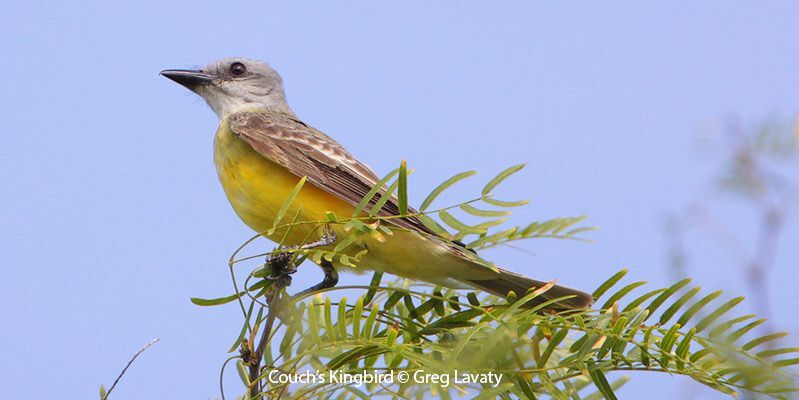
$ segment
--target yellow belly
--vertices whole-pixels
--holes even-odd
[[[230,203],[237,214],[248,226],[272,240],[287,245],[298,245],[319,239],[327,211],[331,211],[341,218],[352,217],[354,206],[306,182],[281,220],[281,225],[289,223],[298,215],[297,221],[306,223],[294,225],[287,236],[284,229],[279,229],[271,234],[266,234],[273,226],[276,215],[300,179],[280,165],[263,157],[242,140],[235,136],[223,119],[216,135],[214,145],[214,159],[220,181]],[[368,251],[358,266],[359,273],[366,269],[382,271],[408,278],[451,286],[460,286],[453,279],[469,277],[478,278],[494,272],[452,256],[441,243],[409,232],[397,230],[382,243],[368,237],[349,248],[350,256],[365,247]],[[339,238],[348,236],[341,225],[333,225],[333,229]],[[336,262],[335,268],[346,268]]]
[[[214,145],[214,158],[219,178],[228,199],[238,216],[250,227],[257,232],[264,233],[272,228],[277,214],[299,181],[299,177],[291,173],[284,167],[263,157],[231,132],[223,121],[217,132]],[[281,220],[281,225],[290,223],[299,212],[299,221],[325,221],[325,211],[333,211],[337,216],[346,217],[352,215],[354,208],[347,203],[306,182]],[[302,225],[295,225],[285,242],[286,246],[305,243],[310,234],[310,240],[318,240],[317,225],[310,223]],[[278,230],[266,237],[276,242],[280,242],[286,230]]]

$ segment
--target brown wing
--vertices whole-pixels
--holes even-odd
[[[264,157],[283,166],[299,177],[305,176],[314,185],[346,201],[354,206],[360,202],[379,180],[371,169],[354,158],[337,142],[323,133],[307,125],[288,114],[270,111],[262,112],[239,112],[228,117],[228,122],[231,130]],[[392,224],[399,227],[438,236],[435,232],[426,227],[416,216],[389,219]],[[396,198],[392,196],[379,211],[379,216],[395,216],[400,214]],[[368,204],[369,210],[380,199],[381,195],[374,195]],[[414,214],[415,210],[409,208],[408,212]]]

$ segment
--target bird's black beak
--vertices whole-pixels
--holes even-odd
[[[160,74],[174,81],[191,90],[195,90],[197,87],[209,84],[215,79],[215,76],[203,72],[199,70],[168,69],[160,72]]]

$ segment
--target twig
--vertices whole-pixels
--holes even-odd
[[[770,291],[768,278],[774,266],[778,249],[778,243],[783,226],[783,216],[780,209],[776,207],[771,207],[763,211],[757,246],[754,257],[750,262],[748,270],[750,290],[755,294],[754,298],[762,314],[768,319],[761,330],[768,332],[774,332],[772,313],[772,305],[770,299]],[[770,342],[769,346],[773,349],[777,342]]]
[[[758,229],[753,240],[744,240],[743,236],[719,218],[714,218],[713,213],[698,200],[692,203],[670,221],[667,231],[673,237],[669,252],[671,257],[670,266],[682,274],[686,272],[686,266],[682,236],[691,227],[706,231],[709,237],[719,242],[726,252],[732,255],[734,262],[742,264],[745,275],[744,280],[755,301],[755,307],[768,321],[758,328],[766,333],[774,331],[769,284],[769,279],[779,251],[779,240],[783,234],[788,212],[791,204],[790,198],[780,199],[780,194],[791,181],[782,176],[771,173],[767,170],[765,161],[768,154],[763,154],[747,133],[743,131],[737,123],[731,122],[724,130],[724,143],[728,148],[724,155],[728,171],[715,179],[725,184],[725,190],[739,198],[748,202],[758,219]],[[769,342],[769,346],[775,346],[778,342]]]
[[[310,242],[303,245],[288,247],[286,252],[268,255],[267,264],[272,268],[272,275],[266,279],[273,281],[269,292],[266,297],[269,310],[267,314],[266,322],[254,352],[252,350],[252,345],[243,340],[241,350],[243,361],[249,365],[250,398],[254,400],[260,395],[262,386],[260,377],[261,367],[261,361],[272,332],[275,320],[283,303],[281,294],[291,283],[291,276],[296,270],[296,266],[292,256],[298,250],[306,250],[330,245],[337,240],[336,233],[326,226],[324,232],[319,240]]]
[[[266,323],[263,329],[260,340],[254,353],[253,352],[249,361],[250,398],[255,400],[261,392],[261,387],[260,378],[261,362],[265,348],[269,340],[276,317],[277,301],[281,288],[274,286],[268,298],[269,310],[267,314]]]
[[[266,301],[269,309],[260,339],[257,344],[243,341],[241,350],[243,361],[249,365],[250,398],[254,400],[260,395],[262,387],[260,378],[261,366],[261,362],[265,350],[270,338],[277,315],[280,311],[280,306],[282,302],[281,294],[285,288],[289,286],[291,282],[291,275],[297,270],[289,253],[282,253],[270,257],[266,262],[272,267],[272,274],[268,279],[273,281],[273,282],[266,296]],[[255,350],[251,351],[254,344]]]
[[[154,344],[158,342],[160,338],[155,338],[146,344],[136,352],[119,374],[111,386],[105,394],[101,400],[106,400],[118,383],[129,367],[130,367],[137,357]]]

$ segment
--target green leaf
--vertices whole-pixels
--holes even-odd
[[[786,332],[778,332],[753,339],[742,346],[744,350],[750,350],[764,343],[782,338],[789,334]]]
[[[240,378],[245,387],[250,385],[250,380],[248,372],[246,367],[243,362],[244,361],[238,360],[236,363],[236,368]]]
[[[668,332],[663,336],[658,344],[662,351],[661,354],[660,364],[664,369],[668,369],[668,366],[671,354],[672,348],[677,339],[679,334],[678,332],[680,325],[675,323]]]
[[[417,332],[423,336],[447,332],[454,329],[474,326],[476,323],[469,321],[452,321],[448,322],[436,321],[436,323],[426,326]]]
[[[325,326],[326,335],[329,342],[336,342],[336,334],[335,327],[332,320],[332,303],[330,297],[326,297],[325,302],[323,308],[323,314]]]
[[[748,332],[766,321],[766,319],[759,319],[754,321],[753,321],[746,325],[738,329],[729,335],[727,338],[730,342],[735,342]]]
[[[273,221],[272,228],[268,230],[268,234],[273,234],[282,219],[293,201],[294,201],[306,181],[307,177],[303,176],[298,182],[284,201],[277,213]]]
[[[394,177],[398,172],[397,168],[389,173],[381,179],[375,184],[358,204],[355,208],[353,212],[353,216],[356,217],[360,215],[363,210],[372,200],[376,194],[384,188],[388,181]]]
[[[594,347],[603,336],[599,334],[585,334],[585,335],[573,343],[569,351],[576,353],[567,358],[572,362],[584,362],[589,354],[595,351]],[[566,362],[564,358],[563,362]]]
[[[417,319],[423,320],[424,315],[428,313],[433,310],[437,301],[437,300],[432,298],[426,301],[421,304],[415,309]]]
[[[362,231],[356,231],[351,233],[345,237],[337,243],[333,250],[334,253],[340,253],[342,252],[356,241],[360,239],[365,233]]]
[[[322,258],[324,254],[325,253],[321,250],[313,250],[309,257],[314,263],[319,264],[322,262]]]
[[[284,333],[283,337],[280,343],[279,348],[280,355],[285,358],[291,358],[292,353],[293,349],[293,343],[294,337],[297,333],[296,327],[289,325],[286,329]]]
[[[449,232],[437,222],[432,218],[428,216],[423,214],[419,214],[418,217],[423,224],[423,225],[437,234],[443,237],[449,237]]]
[[[565,233],[564,236],[569,237],[573,237],[577,235],[578,234],[585,232],[597,231],[600,228],[593,226],[587,226],[585,227],[581,227],[572,229]],[[616,382],[623,381],[622,377],[615,382],[611,385],[615,385]]]
[[[370,400],[373,398],[368,395],[362,391],[351,385],[345,385],[341,388],[352,393],[358,398],[361,400]]]
[[[493,189],[503,181],[513,174],[524,168],[525,164],[521,164],[512,166],[504,170],[498,174],[487,183],[484,187],[481,193],[484,196],[488,195]]]
[[[623,376],[611,383],[611,387],[614,392],[619,389],[625,384],[629,381],[630,377],[628,376]],[[605,396],[600,392],[595,392],[584,398],[584,400],[600,400]]]
[[[568,327],[556,331],[549,340],[547,346],[541,356],[536,365],[540,369],[546,368],[547,362],[556,348],[566,337],[569,331]]]
[[[373,328],[379,311],[379,307],[377,304],[373,304],[369,315],[366,320],[364,324],[362,335],[367,339],[371,339],[373,336]]]
[[[339,256],[339,262],[343,265],[351,267],[355,267],[356,265],[351,262],[349,256],[343,254]]]
[[[230,353],[237,349],[241,343],[246,333],[250,327],[249,323],[254,306],[256,303],[251,301],[247,312],[245,316],[245,322],[242,327],[240,331],[239,335],[228,351]]]
[[[468,292],[467,295],[467,299],[469,303],[473,306],[479,307],[480,306],[480,302],[475,293],[473,292]]]
[[[408,310],[409,316],[411,319],[415,319],[419,316],[418,315],[416,311],[416,308],[413,303],[411,296],[409,294],[405,294],[403,297],[403,302],[407,310]]]
[[[656,326],[651,324],[646,330],[644,334],[643,341],[643,345],[639,346],[641,353],[641,362],[646,368],[650,368],[651,363],[649,354],[649,350],[652,336],[652,334]]]
[[[790,348],[771,349],[762,351],[757,353],[755,357],[764,358],[772,357],[774,356],[799,352],[799,347],[794,347]]]
[[[588,369],[590,377],[593,382],[597,387],[600,393],[608,400],[616,400],[617,398],[612,388],[606,378],[604,374],[600,368],[594,365],[593,361],[589,360],[588,365]]]
[[[336,214],[332,211],[326,211],[325,213],[325,217],[327,222],[334,223],[338,222],[338,218]]]
[[[692,281],[688,277],[674,284],[662,293],[646,307],[648,311],[650,316],[667,300],[675,293]]]
[[[636,288],[642,286],[646,284],[646,282],[640,281],[639,282],[635,282],[627,285],[618,291],[610,297],[608,299],[603,306],[602,309],[607,309],[613,306],[613,303],[621,299],[630,292]]]
[[[694,287],[671,305],[661,316],[659,323],[662,325],[666,324],[680,308],[700,291],[700,287]]]
[[[460,232],[468,234],[482,234],[486,232],[486,230],[470,226],[460,221],[453,216],[445,210],[440,210],[438,214],[442,221],[454,229]]]
[[[360,337],[361,333],[360,328],[360,323],[363,318],[362,312],[363,313],[364,297],[359,297],[356,302],[356,303],[352,312],[352,317],[353,333],[352,338],[356,340]]]
[[[622,270],[613,275],[613,276],[604,282],[594,291],[592,295],[595,300],[601,297],[603,294],[617,283],[627,274],[628,270],[623,268]]]
[[[363,300],[364,304],[370,303],[376,294],[378,288],[382,279],[383,273],[378,271],[376,271],[373,275],[369,285],[370,286]]]
[[[491,217],[506,216],[511,214],[511,211],[491,210],[479,209],[473,206],[468,203],[462,203],[459,207],[465,212],[472,215],[480,217]]]
[[[482,197],[481,200],[486,203],[495,206],[508,208],[513,207],[518,207],[523,206],[529,203],[529,200],[510,201],[506,201],[495,199],[492,197]]]
[[[307,331],[315,345],[318,347],[321,346],[322,342],[321,338],[319,335],[319,327],[318,323],[319,318],[317,308],[317,304],[313,302],[309,302],[307,308],[308,329]]]
[[[697,333],[701,332],[716,321],[716,320],[736,306],[745,299],[742,297],[736,297],[727,302],[720,307],[715,310],[705,317],[696,325],[696,329]]]
[[[711,301],[721,295],[722,293],[720,290],[715,292],[711,293],[706,296],[698,301],[687,310],[683,314],[676,322],[682,326],[685,326],[695,314],[705,306]]]
[[[419,332],[423,334],[428,334],[435,333],[441,330],[450,329],[458,327],[472,326],[475,324],[471,320],[485,314],[480,309],[470,309],[467,310],[448,315],[437,320],[431,323]]]
[[[391,347],[393,347],[395,341],[398,335],[398,330],[392,326],[391,326],[387,328],[386,339],[386,346]]]
[[[442,292],[436,291],[435,294],[438,299],[435,299],[436,301],[434,305],[434,309],[436,314],[439,316],[445,316],[446,312],[444,304],[443,296]]]
[[[251,332],[257,332],[260,330],[260,326],[263,321],[264,323],[263,313],[264,309],[263,307],[259,307],[258,312],[255,318],[255,321],[252,328],[251,327]],[[250,345],[254,345],[251,342]]]
[[[360,347],[356,347],[333,358],[327,364],[328,369],[332,370],[337,369],[353,361],[375,355],[386,353],[388,351],[377,344],[371,344]]]
[[[384,310],[388,310],[391,308],[404,297],[405,293],[401,291],[394,291],[388,298],[384,304],[383,307]]]
[[[402,160],[399,171],[398,183],[398,207],[401,215],[406,215],[408,212],[408,199],[407,176],[407,165],[405,160]]]
[[[724,322],[713,328],[709,335],[712,338],[716,338],[720,336],[729,330],[734,325],[753,318],[757,316],[753,314],[749,314],[732,319]]]
[[[691,328],[678,345],[675,351],[675,355],[677,356],[676,365],[677,370],[682,370],[684,365],[684,360],[686,360],[690,349],[691,342],[694,336],[697,331],[696,328]]]
[[[198,298],[194,297],[189,300],[194,304],[200,306],[213,306],[225,304],[238,299],[239,297],[244,295],[244,292],[240,292],[239,294],[235,294],[228,296],[218,298],[208,299]]]
[[[704,357],[713,353],[712,349],[708,348],[703,348],[699,350],[690,355],[689,359],[692,363],[696,363],[698,362]]]
[[[557,387],[547,373],[545,373],[540,375],[541,384],[546,392],[554,399],[559,400],[565,400],[569,399],[569,396]]]
[[[584,216],[578,216],[580,217],[560,218],[559,222],[555,228],[551,232],[552,235],[556,235],[560,234],[567,229],[582,221],[587,218]]]
[[[791,366],[799,364],[799,358],[793,358],[791,359],[787,359],[776,361],[774,364],[775,367],[779,368]]]
[[[547,232],[551,229],[557,224],[559,219],[555,218],[557,219],[552,219],[541,222],[542,221],[537,221],[533,222],[524,228],[521,234],[525,237],[529,237],[540,236]]]
[[[395,181],[388,187],[386,191],[383,192],[378,200],[372,207],[370,211],[370,216],[375,216],[379,214],[383,207],[392,197],[396,191],[400,181]]]
[[[477,237],[477,239],[467,244],[467,248],[476,248],[486,246],[497,243],[499,243],[506,240],[510,240],[510,235],[514,234],[517,230],[519,229],[515,227],[495,233],[490,235]]]
[[[660,294],[666,290],[664,287],[659,289],[653,290],[642,295],[630,302],[623,310],[623,312],[629,312],[631,311],[653,296]]]
[[[338,308],[338,312],[336,324],[338,328],[338,336],[343,339],[347,339],[347,325],[346,321],[347,301],[347,297],[342,297],[339,301]]]
[[[486,221],[473,226],[474,230],[479,230],[487,234],[487,229],[502,224],[508,220],[504,218],[500,218]],[[508,229],[510,231],[509,235],[516,232],[519,229],[516,227]]]
[[[422,212],[426,210],[431,204],[442,192],[450,187],[454,184],[464,179],[474,175],[477,171],[466,171],[457,174],[443,182],[431,191],[422,203],[419,209]]]
[[[533,390],[532,386],[526,377],[521,374],[514,379],[517,387],[521,392],[527,400],[535,400],[537,399]]]

